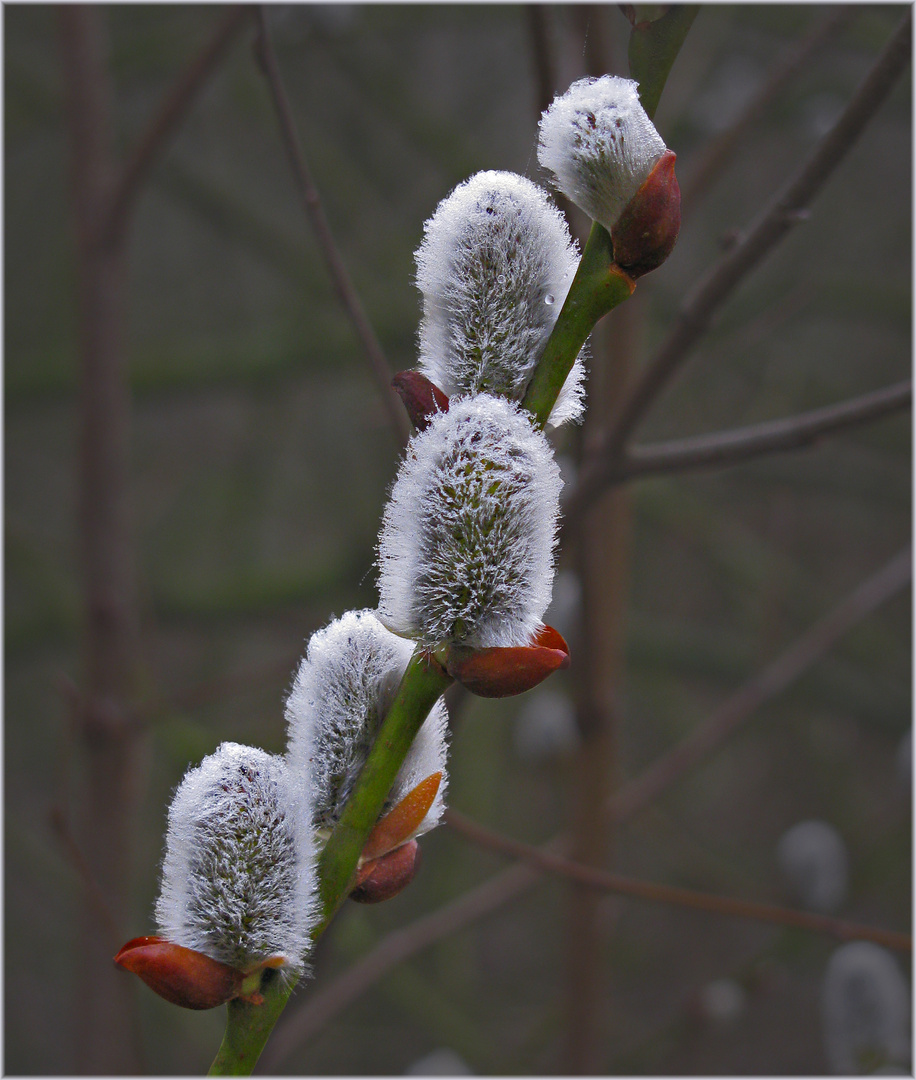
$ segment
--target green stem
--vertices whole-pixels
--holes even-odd
[[[651,119],[654,115],[669,73],[700,6],[691,4],[674,4],[665,15],[641,28],[635,28],[631,31],[628,53],[630,76],[639,83],[639,96],[644,109]]]
[[[376,823],[399,770],[420,728],[436,701],[452,682],[451,676],[428,654],[418,649],[413,655],[401,681],[396,697],[384,720],[349,799],[319,859],[320,894],[323,907],[323,920],[315,934],[320,934],[347,895],[357,863],[369,833]]]
[[[312,933],[313,941],[321,935],[346,897],[366,838],[377,821],[393,783],[420,728],[433,706],[452,680],[440,665],[424,651],[416,650],[404,674],[395,698],[385,718],[342,814],[319,858],[319,886],[322,909],[322,920]],[[254,1005],[237,1000],[229,1002],[225,1036],[208,1075],[250,1075],[294,987],[269,971],[261,988],[264,1004]]]
[[[601,224],[594,222],[574,279],[559,316],[529,384],[522,405],[534,415],[541,426],[545,424],[577,356],[597,321],[630,296],[635,288],[635,282],[614,264],[611,237]]]
[[[286,983],[277,977],[275,972],[270,972],[271,982],[262,986],[263,1004],[255,1005],[238,1000],[230,1001],[227,1006],[227,1027],[222,1043],[207,1075],[250,1075],[295,985]]]

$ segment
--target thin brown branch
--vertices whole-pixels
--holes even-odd
[[[261,4],[258,8],[259,30],[256,46],[259,62],[268,84],[280,127],[283,142],[305,213],[311,225],[333,284],[360,340],[385,407],[393,432],[403,445],[410,436],[410,424],[391,386],[392,372],[352,282],[334,238],[304,154],[268,30],[265,9]]]
[[[103,227],[110,237],[123,234],[140,190],[156,160],[164,151],[196,96],[219,63],[233,39],[248,19],[254,15],[255,5],[244,5],[231,6],[218,25],[211,39],[187,67],[167,94],[155,116],[129,156],[114,190],[108,212]]]
[[[721,172],[744,135],[751,131],[766,109],[796,74],[805,69],[813,56],[828,40],[858,14],[859,7],[849,4],[838,7],[817,23],[804,38],[791,44],[778,59],[769,76],[751,99],[728,126],[714,137],[705,148],[700,159],[689,172],[686,182],[681,183],[682,206],[691,209]]]
[[[909,11],[831,130],[824,137],[808,160],[723,259],[707,273],[685,300],[674,327],[648,366],[633,384],[610,424],[601,457],[616,455],[702,335],[706,332],[719,308],[745,278],[795,225],[805,218],[808,205],[831,176],[889,94],[910,59],[912,15]]]
[[[122,942],[120,928],[108,902],[73,832],[68,812],[72,752],[76,738],[81,734],[80,727],[86,705],[75,683],[64,672],[58,672],[52,681],[66,708],[64,731],[61,740],[61,757],[56,785],[56,797],[48,812],[48,821],[60,844],[65,858],[70,862],[85,887],[87,898],[97,915],[99,922],[107,928],[113,950]]]
[[[902,553],[860,586],[723,704],[697,731],[703,734],[683,752],[680,745],[621,788],[611,801],[610,812],[616,823],[628,820],[713,751],[735,728],[780,693],[830,650],[839,638],[895,594],[908,582],[910,575],[909,552]],[[278,1028],[262,1059],[267,1070],[272,1070],[395,967],[431,945],[498,909],[541,880],[541,872],[528,865],[517,864],[434,912],[383,939],[372,951],[289,1013],[287,1021]],[[559,835],[537,850],[561,854],[569,851],[569,836]]]
[[[109,951],[115,951],[123,941],[121,928],[73,833],[67,814],[61,805],[55,804],[48,811],[48,821],[60,844],[65,857],[75,870],[84,885],[89,902],[93,907],[100,922],[104,924],[110,939]]]
[[[852,628],[906,586],[912,575],[912,558],[910,549],[906,548],[860,585],[825,616],[798,638],[773,661],[756,674],[678,744],[619,790],[612,800],[611,806],[614,817],[619,820],[630,817],[655,799],[703,761],[728,737],[765,704],[782,693],[816,663]]]
[[[113,95],[109,73],[105,17],[100,7],[64,4],[59,11],[62,61],[68,113],[73,214],[77,244],[77,293],[79,312],[79,451],[78,456],[79,530],[84,612],[85,693],[78,719],[85,761],[80,847],[115,919],[120,919],[130,891],[133,813],[138,788],[140,745],[127,718],[126,703],[136,694],[139,623],[129,505],[129,398],[122,347],[124,248],[116,237],[103,235],[98,225],[106,219],[115,171],[113,148]],[[92,1073],[124,1073],[136,1070],[136,1057],[128,1042],[133,1023],[128,998],[110,962],[108,928],[100,922],[97,906],[89,904],[80,941],[82,949],[76,1058],[80,1070]]]
[[[905,381],[846,401],[789,417],[705,435],[633,447],[614,460],[593,458],[580,471],[577,484],[565,509],[566,522],[572,523],[602,488],[646,476],[665,475],[702,469],[728,467],[762,456],[805,448],[820,442],[823,438],[912,407],[912,382]]]
[[[582,604],[574,647],[577,674],[573,687],[580,741],[571,764],[569,821],[572,837],[569,854],[575,862],[600,868],[609,864],[615,832],[606,806],[618,780],[618,752],[621,688],[624,670],[625,617],[630,575],[632,516],[629,491],[617,487],[591,503],[573,553],[582,589]],[[571,888],[566,899],[565,960],[565,1030],[559,1068],[572,1076],[600,1072],[605,1053],[601,1002],[605,999],[608,971],[602,962],[608,933],[601,895],[590,889]],[[610,413],[625,385],[637,348],[642,318],[642,304],[632,303],[622,309],[611,334],[608,322],[598,326],[592,340],[593,356],[589,410],[582,432],[581,443],[586,451],[601,435],[601,417]]]
[[[547,873],[563,877],[594,889],[648,901],[705,911],[712,914],[753,920],[826,934],[845,940],[867,940],[904,953],[912,950],[912,941],[909,935],[813,913],[647,881],[625,877],[580,864],[556,854],[489,830],[451,808],[446,813],[446,823],[454,830],[477,845],[521,860]]]
[[[540,879],[540,873],[523,865],[516,865],[404,928],[386,935],[378,945],[348,968],[333,981],[315,991],[279,1025],[260,1059],[262,1070],[270,1073],[310,1039],[326,1028],[327,1024],[395,967],[423,949],[455,933],[508,902]]]

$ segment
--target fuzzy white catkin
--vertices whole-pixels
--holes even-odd
[[[542,188],[520,175],[503,171],[480,172],[453,189],[426,223],[424,239],[416,253],[417,283],[424,299],[419,334],[420,371],[450,397],[484,392],[521,399],[566,297],[578,264],[578,253],[564,219]],[[583,411],[584,362],[580,353],[548,420],[552,427],[579,417]]]
[[[557,97],[541,117],[538,153],[539,163],[554,174],[556,187],[583,211],[610,231],[666,150],[666,146],[639,101],[637,82],[607,74],[600,78],[586,78],[573,83],[565,94]]]
[[[161,935],[172,943],[191,948],[238,969],[245,969],[273,956],[284,956],[289,973],[301,974],[310,945],[310,932],[317,920],[317,886],[312,839],[311,808],[308,787],[292,782],[283,758],[252,747],[226,742],[183,777],[170,806],[160,894],[155,909]]]
[[[285,706],[288,729],[288,758],[294,773],[309,777],[315,792],[315,824],[328,828],[338,819],[412,654],[412,644],[387,630],[371,610],[348,612],[311,637]],[[426,832],[437,824],[445,808],[447,711],[440,698],[424,722],[396,778],[386,805],[394,804],[422,780],[438,771],[443,774],[438,793],[418,832]]]
[[[857,941],[841,946],[832,954],[825,973],[821,1001],[825,1046],[831,1069],[836,1075],[862,1075],[892,1066],[909,1067],[911,1050],[910,1035],[910,998],[906,981],[892,953],[872,942]]]
[[[798,823],[784,833],[777,846],[777,859],[781,870],[792,890],[804,906],[810,910],[825,913],[835,913],[845,901],[848,881],[848,857],[846,846],[837,830],[825,821],[809,820]]]
[[[450,643],[479,648],[528,645],[550,603],[561,480],[549,443],[517,405],[503,398],[482,395],[457,401],[411,441],[384,514],[379,543],[379,616],[389,628],[433,650]]]

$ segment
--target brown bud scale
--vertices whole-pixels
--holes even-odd
[[[674,168],[676,155],[668,149],[658,161],[646,180],[620,216],[611,232],[615,262],[632,278],[636,278],[655,269],[665,261],[675,246],[680,227],[680,191]]]
[[[377,903],[390,899],[402,891],[414,879],[420,864],[420,849],[416,840],[410,840],[405,844],[362,868],[370,871],[350,894],[352,899],[361,903]]]

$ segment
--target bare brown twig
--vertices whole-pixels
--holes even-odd
[[[759,457],[808,447],[831,435],[890,415],[912,406],[912,382],[905,381],[843,402],[802,413],[794,416],[700,436],[634,447],[615,458],[591,458],[581,471],[575,488],[565,508],[566,525],[573,525],[582,511],[604,487],[648,476],[670,474],[701,469],[729,467]]]
[[[48,821],[60,844],[63,855],[72,866],[84,885],[89,902],[94,908],[100,924],[107,928],[113,950],[121,943],[120,928],[108,902],[74,834],[68,810],[72,755],[75,740],[81,735],[81,721],[86,707],[78,688],[66,674],[61,672],[52,680],[66,707],[65,725],[62,733],[56,797],[48,812]]]
[[[805,164],[723,259],[707,273],[685,300],[674,327],[648,366],[633,384],[613,418],[598,456],[608,458],[617,454],[703,333],[707,330],[719,308],[743,280],[803,217],[807,207],[841,162],[892,89],[910,59],[912,15],[909,11],[831,130],[825,136]]]
[[[130,888],[131,832],[141,749],[125,708],[137,688],[139,624],[129,508],[128,445],[130,406],[122,346],[124,255],[121,243],[101,231],[113,186],[113,98],[107,59],[106,27],[101,8],[65,4],[58,15],[69,124],[72,204],[77,244],[77,277],[79,316],[79,530],[84,612],[85,688],[77,720],[86,765],[79,847],[115,921],[121,917]],[[87,905],[82,947],[77,1058],[80,1070],[92,1073],[135,1071],[136,1056],[128,1041],[133,1025],[130,1002],[110,962],[108,929],[95,903]]]
[[[305,213],[311,225],[333,284],[360,340],[385,407],[393,431],[400,442],[405,445],[410,435],[410,427],[405,413],[391,388],[392,372],[347,271],[324,212],[320,198],[305,157],[269,35],[264,6],[258,6],[259,30],[256,47],[259,60],[268,85],[279,122],[283,142]]]
[[[203,49],[190,63],[165,98],[146,131],[130,154],[112,194],[110,206],[102,226],[105,233],[110,237],[122,234],[125,228],[139,192],[157,156],[163,152],[169,140],[174,134],[195,96],[218,64],[235,35],[255,11],[255,6],[241,4],[230,8],[219,23],[213,36]]]
[[[909,551],[903,552],[860,585],[788,647],[772,663],[746,683],[684,741],[638,776],[621,787],[611,801],[610,812],[616,823],[627,820],[698,764],[744,721],[787,688],[826,653],[847,632],[905,586],[911,575]],[[541,873],[530,865],[515,865],[441,908],[383,939],[375,948],[335,980],[319,990],[293,1011],[276,1033],[262,1060],[268,1069],[275,1067],[393,968],[425,948],[494,911],[541,880]],[[537,850],[562,854],[568,851],[569,837],[559,835]]]
[[[594,867],[582,865],[557,854],[502,835],[482,826],[450,808],[446,813],[446,822],[450,827],[475,844],[522,860],[548,873],[561,876],[595,889],[644,900],[700,910],[714,914],[748,919],[826,934],[845,940],[868,940],[905,953],[912,950],[912,941],[909,935],[855,923],[823,915],[786,908],[616,875]]]
[[[850,4],[841,6],[819,21],[803,39],[789,46],[777,62],[766,80],[729,126],[717,134],[705,148],[699,161],[689,172],[686,182],[680,182],[682,206],[692,210],[695,202],[702,196],[724,167],[742,137],[752,129],[767,107],[799,71],[803,70],[817,51],[858,13],[857,5]]]
[[[389,971],[421,950],[455,933],[484,915],[508,902],[538,880],[541,874],[523,865],[516,865],[404,928],[389,934],[374,948],[348,968],[335,980],[311,992],[307,1000],[280,1024],[261,1057],[261,1066],[269,1073],[298,1048],[326,1027],[329,1022]]]

